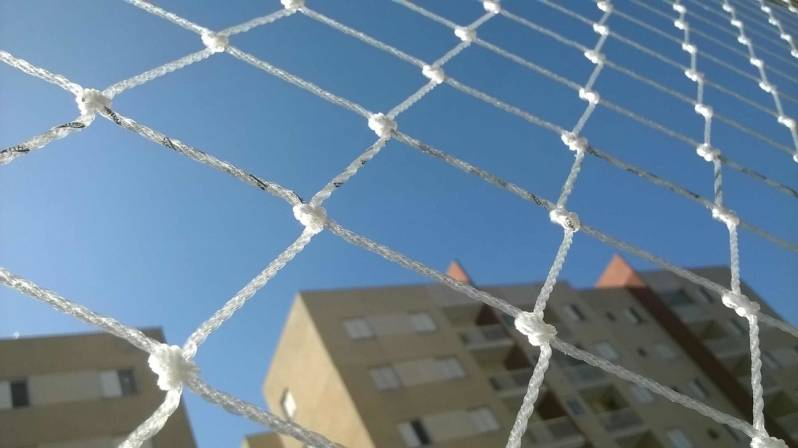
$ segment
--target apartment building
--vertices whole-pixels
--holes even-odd
[[[271,409],[348,447],[504,447],[538,354],[514,328],[511,318],[440,285],[420,285],[299,292],[294,302],[262,390]],[[546,312],[546,320],[556,325],[561,338],[728,413],[750,421],[751,405],[748,336],[746,325],[713,294],[666,272],[635,272],[622,258],[615,256],[592,289],[576,290],[564,282],[557,283]],[[600,370],[555,352],[524,439],[524,446],[559,448],[596,447],[648,448],[747,447],[751,441],[746,436]],[[770,433],[798,447],[798,340],[763,325],[761,330],[767,422]],[[479,287],[524,309],[531,309],[541,284]],[[242,448],[294,448],[302,443],[272,432],[245,437]],[[696,268],[697,274],[728,285],[728,268]],[[448,274],[459,281],[472,282],[462,267],[453,262]],[[744,292],[752,298],[759,297],[745,285]],[[763,311],[774,314],[761,300]]]
[[[147,364],[147,355],[123,340],[105,333],[84,334],[0,340],[0,448],[114,448],[156,409],[163,399],[164,394],[156,385],[156,379]],[[145,448],[196,447],[186,412],[181,405],[159,434],[142,446]],[[142,330],[149,336],[160,341],[165,341],[161,329]]]

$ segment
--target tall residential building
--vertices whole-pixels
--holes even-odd
[[[147,364],[148,355],[123,340],[109,334],[101,333],[0,340],[0,448],[114,448],[156,409],[164,398],[164,393],[156,385],[157,380]],[[182,404],[165,425],[164,429],[142,447],[149,448],[192,448],[196,445]],[[143,333],[162,342],[164,338],[161,329],[148,329]]]
[[[504,447],[539,352],[514,329],[511,318],[440,285],[420,285],[300,292],[294,301],[262,391],[273,410],[348,447]],[[557,284],[547,308],[545,319],[558,327],[558,337],[749,422],[751,407],[748,331],[744,321],[722,304],[719,296],[666,272],[636,272],[619,257],[614,257],[593,289],[576,290],[563,281]],[[555,352],[526,433],[523,446],[560,448],[595,447],[649,448],[748,447],[750,438],[633,384]],[[798,340],[763,325],[761,331],[767,423],[770,433],[798,447]],[[531,309],[541,284],[522,284],[481,288],[526,310]],[[248,436],[243,443],[244,448],[294,448],[302,444],[276,433]],[[729,284],[729,270],[720,266],[693,270],[698,274],[722,284]],[[460,265],[454,263],[448,274],[463,283],[471,281]],[[760,302],[764,312],[774,313],[749,287],[743,285],[744,293]]]

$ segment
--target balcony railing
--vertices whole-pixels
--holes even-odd
[[[577,365],[571,365],[563,367],[566,375],[572,383],[578,386],[588,386],[607,382],[610,380],[602,370],[586,364],[579,364]]]
[[[748,341],[739,338],[727,337],[722,337],[713,339],[705,340],[704,343],[708,349],[714,353],[718,357],[723,357],[742,354],[748,351]]]
[[[798,434],[798,412],[790,414],[777,418],[778,423],[792,435]]]
[[[502,325],[495,324],[493,325],[472,327],[465,330],[460,333],[461,340],[470,348],[475,348],[489,346],[505,345],[511,342]]]
[[[710,319],[711,317],[701,306],[694,304],[682,304],[678,305],[672,306],[672,310],[676,313],[681,320],[686,323],[690,323],[704,321]]]
[[[495,390],[504,395],[508,395],[518,393],[523,394],[527,387],[534,369],[528,368],[526,369],[518,369],[500,373],[493,376],[490,379],[491,384]]]
[[[570,447],[575,442],[580,440],[584,441],[584,437],[573,422],[567,415],[553,419],[534,421],[530,421],[527,429],[526,436],[533,441],[534,445],[544,447],[565,445],[567,441]]]
[[[606,412],[599,414],[599,418],[606,430],[611,432],[627,430],[632,428],[641,426],[643,422],[637,414],[630,408],[625,408]]]
[[[770,394],[776,392],[780,390],[780,386],[778,382],[771,376],[763,372],[761,382],[764,394]],[[751,389],[751,379],[750,375],[738,377],[738,380],[750,393]]]

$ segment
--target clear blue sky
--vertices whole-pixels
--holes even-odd
[[[0,266],[133,326],[163,326],[169,342],[182,343],[191,331],[292,242],[301,230],[286,203],[99,119],[89,128],[0,168]],[[113,105],[120,113],[310,197],[376,138],[362,119],[222,53],[116,97]],[[458,257],[478,283],[528,282],[544,278],[562,233],[539,208],[394,141],[327,203],[328,213],[341,224],[441,270]],[[201,48],[199,37],[120,1],[35,1],[0,3],[0,48],[87,86],[101,88]],[[197,361],[210,384],[261,405],[260,387],[294,293],[304,289],[424,282],[428,281],[324,232],[200,349]],[[443,85],[398,119],[401,130],[554,200],[574,158],[558,137]],[[684,266],[728,264],[727,232],[704,208],[588,156],[569,205],[586,222]],[[427,81],[415,68],[298,14],[231,39],[234,45],[374,111],[387,111]],[[593,145],[711,198],[711,168],[690,147],[600,106],[583,131]],[[445,66],[454,77],[564,127],[572,127],[585,105],[574,92],[474,46]],[[309,1],[313,8],[429,62],[458,43],[451,31],[389,1]],[[2,64],[0,68],[0,147],[10,146],[78,115],[71,95]],[[743,230],[741,237],[742,275],[787,321],[798,322],[798,256]],[[480,29],[479,36],[582,84],[593,68],[579,52],[498,16]],[[595,86],[602,96],[701,141],[703,121],[691,107],[606,68]],[[726,171],[727,201],[745,219],[791,241],[798,241],[796,200],[736,172]],[[8,289],[0,289],[0,336],[62,333],[92,329]],[[712,141],[730,157],[792,186],[798,186],[797,165],[786,155],[722,123],[715,124]],[[278,9],[279,1],[159,1],[155,3],[211,29],[220,29]],[[237,446],[243,435],[261,428],[188,395],[185,400],[200,447]],[[694,86],[679,71],[610,38],[604,50],[610,58],[693,98]],[[614,250],[579,233],[561,277],[579,287],[591,286]],[[535,1],[506,0],[505,7],[592,48],[597,38],[590,28]],[[706,101],[717,110],[789,146],[788,132],[771,117],[709,88]],[[773,101],[752,82],[700,57],[699,66],[707,77],[771,108]],[[608,25],[687,65],[688,58],[678,45],[615,16]],[[479,2],[430,0],[419,3],[465,25],[483,13]],[[694,35],[698,47],[754,75],[747,59]],[[626,0],[616,0],[616,7],[677,36],[671,23]],[[600,14],[591,1],[572,0],[561,3],[595,20]],[[767,63],[798,78],[798,65],[763,55]],[[798,83],[771,74],[781,91],[798,98]],[[764,42],[754,34],[754,42],[788,57],[783,41]],[[735,39],[695,20],[693,26],[737,45]],[[783,101],[788,114],[798,118],[798,104]],[[798,19],[784,24],[798,36]],[[630,256],[634,265],[644,270],[653,267]],[[670,15],[667,3],[650,2]],[[767,23],[751,27],[768,33]]]

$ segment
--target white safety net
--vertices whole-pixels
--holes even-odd
[[[184,387],[216,405],[315,447],[339,446],[326,437],[212,387],[203,380],[193,359],[204,342],[323,230],[514,317],[516,329],[541,351],[506,446],[519,447],[554,349],[645,388],[677,404],[747,434],[755,447],[784,447],[786,443],[769,435],[765,425],[759,339],[760,321],[798,338],[798,329],[759,311],[759,305],[741,292],[737,231],[743,228],[788,251],[798,252],[798,246],[744,220],[724,205],[723,170],[733,170],[794,199],[798,197],[797,190],[733,160],[712,144],[713,120],[720,121],[785,154],[785,163],[798,162],[798,139],[795,119],[786,115],[781,101],[798,102],[767,77],[770,72],[787,79],[798,80],[798,53],[790,30],[798,30],[798,8],[788,3],[747,0],[628,1],[672,22],[681,38],[617,8],[611,0],[594,1],[601,17],[596,22],[554,0],[535,0],[592,28],[597,37],[594,45],[589,48],[554,31],[556,27],[514,14],[497,0],[483,0],[484,14],[472,23],[459,24],[408,1],[393,1],[453,32],[460,42],[435,61],[425,61],[318,12],[302,0],[281,0],[282,7],[272,13],[220,31],[210,30],[144,0],[126,0],[129,4],[194,33],[206,48],[114,84],[103,90],[90,89],[0,49],[0,61],[70,92],[76,97],[80,116],[0,152],[0,164],[7,164],[54,141],[88,128],[98,116],[175,152],[227,174],[286,202],[304,229],[294,242],[192,333],[182,346],[165,345],[114,319],[97,313],[0,267],[0,283],[130,342],[149,354],[149,364],[158,377],[158,386],[167,392],[164,402],[119,446],[136,448],[159,431],[179,405]],[[734,417],[557,338],[557,329],[546,322],[545,308],[577,231],[613,247],[642,258],[722,296],[723,303],[747,321],[750,335],[752,422]],[[454,279],[388,247],[343,227],[326,214],[324,203],[339,188],[368,164],[391,139],[479,178],[548,212],[551,221],[562,228],[562,239],[532,311],[524,311],[498,297]],[[111,107],[114,96],[183,68],[212,58],[222,52],[358,115],[376,135],[376,141],[306,202],[290,188],[254,174],[140,123]],[[596,158],[705,207],[710,216],[725,225],[729,240],[731,284],[721,285],[580,221],[578,214],[567,206],[586,156]],[[397,126],[399,116],[442,84],[561,137],[564,150],[573,152],[574,160],[557,200],[551,201],[404,132]],[[230,37],[300,14],[415,66],[428,81],[389,111],[375,112],[260,59],[230,44]],[[706,198],[680,185],[620,159],[590,144],[582,131],[595,109],[602,106],[694,147],[698,157],[711,164],[714,198]],[[586,106],[574,126],[562,127],[446,75],[444,66],[470,46],[477,46],[573,90]],[[614,70],[694,107],[696,118],[705,123],[701,142],[602,97],[594,87],[603,70]],[[593,69],[585,83],[578,83],[479,37],[479,27],[497,17],[556,40],[558,44],[580,51]],[[697,88],[694,99],[608,58],[602,51],[609,38],[628,45],[682,71]],[[703,97],[706,88],[728,95],[768,115],[790,134],[793,146],[785,145],[715,110]],[[772,97],[774,110],[743,95],[700,72],[703,58],[747,78]],[[687,63],[674,60],[610,28],[609,19],[635,23],[681,46]],[[745,58],[759,73],[755,76],[697,47],[691,37],[697,34]],[[712,24],[729,21],[736,33],[720,27],[720,38],[690,27],[696,21]],[[767,65],[768,58],[792,64],[792,74]],[[763,39],[782,41],[783,53],[759,45]],[[773,27],[771,36],[762,27]]]

